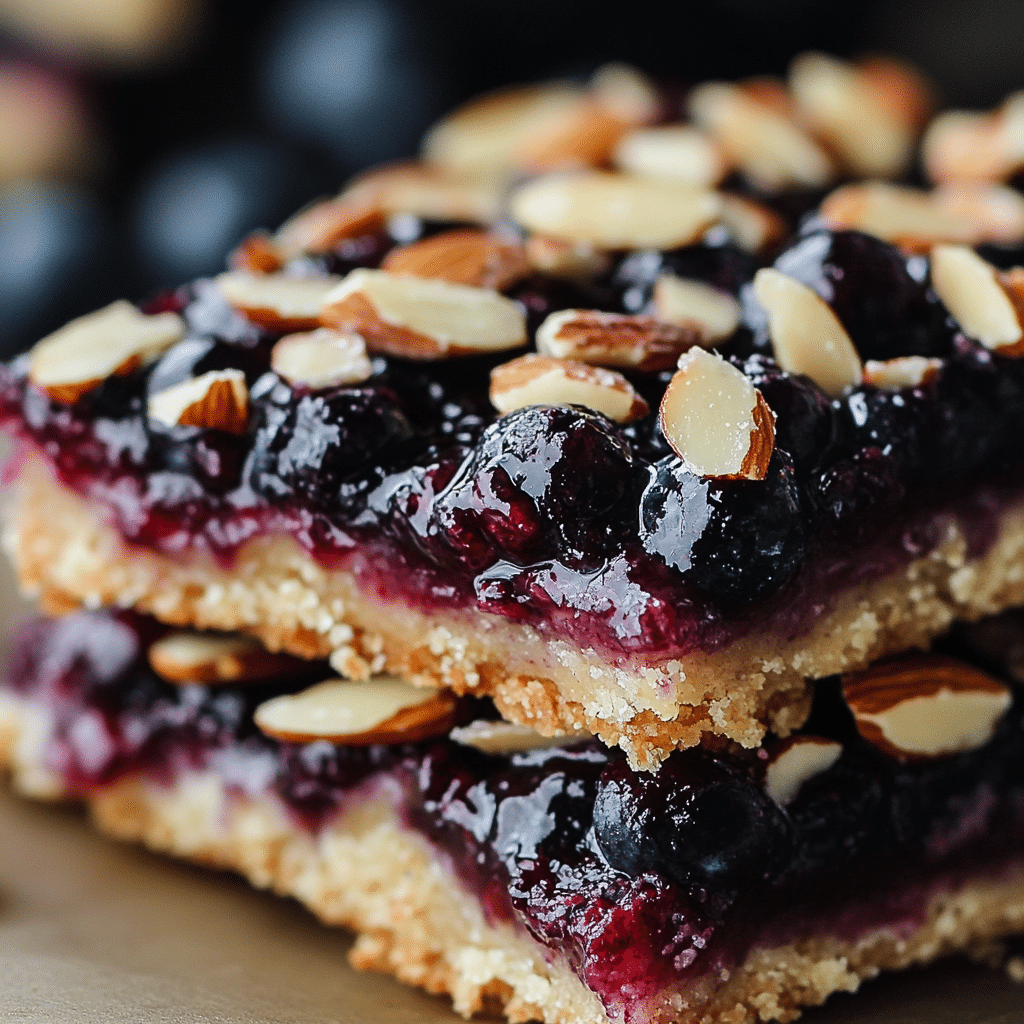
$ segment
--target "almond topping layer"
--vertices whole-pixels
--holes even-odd
[[[708,135],[696,128],[686,125],[672,125],[635,130],[621,139],[614,152],[614,162],[621,170],[637,175],[678,180],[697,186],[714,187],[724,178],[728,170],[728,161],[720,148]]]
[[[618,63],[610,63],[597,68],[589,83],[591,96],[626,125],[644,125],[658,118],[661,105],[656,87],[646,75],[630,65]]]
[[[764,479],[774,447],[774,416],[761,394],[740,370],[716,354],[695,347],[680,357],[679,368],[666,389],[660,408],[661,430],[672,449],[700,475],[716,478]]]
[[[976,749],[992,739],[998,721],[1012,704],[1012,693],[1007,685],[967,664],[949,657],[931,655],[878,664],[867,670],[843,677],[843,693],[854,715],[858,731],[867,740],[901,761],[949,755]]]
[[[272,369],[289,383],[303,385],[317,389],[362,382],[372,375],[372,366],[362,337],[357,334],[343,332],[330,328],[321,328],[312,332],[287,335],[276,342],[271,352],[270,363]]]
[[[283,265],[282,255],[274,241],[265,231],[253,231],[230,253],[229,264],[232,270],[241,271],[256,274],[269,274],[280,270]]]
[[[283,677],[305,667],[300,659],[283,654],[269,652],[255,639],[238,635],[220,635],[180,630],[170,632],[152,644],[148,652],[148,660],[153,671],[169,682],[186,684],[190,683],[213,684],[251,682]]]
[[[547,275],[572,280],[590,280],[604,273],[610,268],[611,258],[608,253],[596,247],[593,243],[581,241],[572,242],[533,233],[526,241],[525,250],[531,267]]]
[[[37,343],[30,352],[29,380],[59,402],[73,403],[111,376],[130,373],[181,339],[185,332],[184,322],[177,314],[170,312],[147,316],[130,303],[120,300],[102,309],[74,320]]]
[[[805,782],[831,768],[837,762],[843,751],[842,743],[820,737],[801,735],[779,741],[771,753],[765,773],[765,788],[769,796],[782,806],[791,802],[798,794]]]
[[[774,191],[792,185],[819,187],[826,185],[835,173],[829,157],[803,130],[795,121],[786,92],[776,83],[768,81],[737,85],[714,82],[699,86],[690,93],[689,105],[692,118],[719,143],[729,158],[737,164],[765,191]]]
[[[328,252],[342,240],[378,231],[385,225],[385,213],[380,204],[367,196],[349,197],[343,195],[315,203],[293,216],[280,227],[273,238],[274,247],[284,262],[305,253],[319,254]]]
[[[659,319],[681,326],[693,328],[698,334],[701,344],[707,346],[732,336],[739,324],[741,313],[738,301],[732,296],[700,281],[684,279],[670,274],[663,274],[657,279],[653,292],[653,305]]]
[[[978,228],[963,215],[947,208],[930,193],[881,181],[871,181],[842,187],[829,195],[822,204],[820,210],[821,217],[833,230],[850,229],[862,231],[913,252],[926,252],[935,244],[945,242],[969,244],[977,238]]]
[[[748,252],[759,253],[779,247],[786,238],[787,226],[783,218],[769,207],[742,196],[723,193],[721,221],[739,246]]]
[[[934,201],[938,207],[953,216],[961,218],[973,227],[975,243],[986,242],[1007,246],[1017,246],[1024,240],[1024,196],[1011,187],[986,183],[951,183],[935,188],[931,194]]]
[[[563,736],[545,736],[526,725],[498,720],[478,720],[451,730],[450,739],[464,746],[469,746],[489,754],[509,754],[560,747],[590,739],[591,735],[585,731]]]
[[[395,275],[384,271],[359,269],[352,272],[330,292],[326,299],[322,316],[325,323],[340,329],[360,333],[370,350],[416,359],[431,359],[504,350],[521,346],[527,342],[525,316],[520,305],[492,290],[419,277]]]
[[[210,371],[196,378],[185,381],[149,395],[147,413],[150,418],[168,427],[179,425],[221,430],[233,434],[244,434],[248,424],[248,389],[244,373],[236,368],[219,371]]]
[[[1023,334],[1020,316],[1022,311],[1015,300],[1019,290],[1008,287],[1018,278],[1002,274],[969,248],[958,246],[937,246],[933,251],[931,265],[931,279],[934,289],[953,317],[967,335],[979,341],[988,348],[1004,354],[1015,355],[1024,353]]]
[[[391,744],[416,741],[445,734],[452,728],[457,700],[450,692],[420,689],[393,677],[380,676],[363,682],[329,680],[315,685],[297,694],[279,696],[260,705],[253,716],[257,727],[267,735],[290,742],[308,742],[319,740],[351,745]]]
[[[665,370],[675,366],[681,353],[698,344],[700,339],[696,329],[663,322],[654,317],[599,312],[595,310],[567,309],[550,314],[536,331],[536,342],[539,353],[558,359],[572,359],[589,364],[647,371]]]
[[[376,206],[390,216],[410,216],[430,219],[486,223],[494,222],[501,212],[502,186],[497,178],[480,179],[445,172],[432,167],[414,163],[400,163],[373,169],[357,177],[343,193],[343,198]]]
[[[567,241],[584,241],[608,249],[656,248],[671,249],[695,242],[721,215],[721,202],[717,194],[684,183],[616,174],[591,172],[583,174],[547,176],[521,187],[511,196],[510,209],[513,220],[527,229]]]
[[[524,247],[518,241],[500,238],[491,233],[469,229],[447,232],[392,250],[382,263],[381,269],[391,273],[446,280],[453,283],[493,289],[501,291],[530,273],[531,267]]]
[[[1024,163],[1024,91],[1009,95],[1000,107],[988,114],[953,110],[942,113],[933,120],[925,135],[922,146],[922,158],[930,179],[937,182],[963,181],[992,182],[1008,180]]]
[[[811,288],[771,268],[763,268],[755,274],[754,289],[757,299],[767,313],[769,329],[776,360],[785,371],[808,375],[830,397],[837,398],[848,388],[860,384],[863,376],[861,361],[849,336],[831,309]]]
[[[580,405],[598,412],[617,422],[626,423],[642,418],[650,411],[647,403],[620,373],[578,362],[529,354],[497,367],[491,372],[490,397],[495,408],[503,414],[531,405]]]
[[[918,387],[933,379],[944,364],[941,359],[918,356],[905,356],[882,361],[867,360],[864,365],[864,381],[880,389],[889,390]]]
[[[311,330],[320,326],[320,313],[325,297],[339,281],[338,277],[297,278],[278,274],[250,274],[239,270],[218,275],[214,282],[228,302],[254,323],[266,329],[281,332]]]

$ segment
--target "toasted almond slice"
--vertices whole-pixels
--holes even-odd
[[[616,144],[631,127],[595,99],[581,98],[578,104],[567,111],[563,119],[523,142],[518,161],[521,165],[534,171],[553,170],[566,167],[586,165],[599,166],[608,162]]]
[[[678,180],[697,186],[714,187],[724,178],[729,169],[728,160],[718,144],[701,130],[689,125],[670,125],[635,130],[622,138],[616,146],[613,156],[616,166],[625,171],[637,175]]]
[[[864,365],[864,381],[880,389],[891,390],[919,387],[933,379],[942,367],[943,363],[942,359],[917,356],[905,356],[882,361],[867,360]]]
[[[607,271],[611,265],[611,256],[606,252],[585,241],[570,242],[534,233],[526,240],[525,249],[530,266],[550,276],[574,280],[591,280]]]
[[[741,371],[717,355],[697,347],[680,357],[678,370],[669,383],[662,400],[659,415],[661,430],[672,449],[700,475],[716,478],[761,480],[765,477],[774,447],[774,416],[761,394]]]
[[[1024,347],[1021,343],[1024,336],[1019,310],[1010,292],[1003,284],[1003,275],[969,248],[960,246],[937,246],[933,251],[931,265],[931,281],[936,292],[965,333],[989,348],[1004,354],[1018,354]]]
[[[1024,91],[1010,95],[998,109],[989,113],[947,111],[935,118],[924,137],[922,151],[924,164],[931,180],[938,182],[964,181],[987,182],[1005,181],[1024,165]]]
[[[71,404],[111,376],[130,373],[181,339],[185,332],[184,322],[177,314],[170,312],[147,316],[130,303],[119,300],[102,309],[74,320],[37,343],[30,352],[29,380],[56,400]]]
[[[385,210],[372,196],[360,194],[356,196],[341,196],[318,201],[293,216],[280,227],[273,238],[273,243],[283,262],[305,253],[315,254],[328,252],[344,239],[379,231],[385,224]]]
[[[431,219],[483,223],[492,223],[500,216],[504,187],[498,178],[482,179],[465,177],[442,172],[435,168],[415,163],[399,163],[373,169],[357,177],[347,188],[342,198],[371,204],[383,209],[389,216],[406,215]]]
[[[254,323],[269,330],[284,332],[310,330],[320,326],[319,316],[325,297],[341,279],[335,276],[308,278],[298,278],[277,274],[256,275],[238,271],[219,274],[214,282],[228,302]]]
[[[502,290],[530,273],[531,269],[524,246],[516,240],[502,238],[488,232],[468,229],[447,232],[392,250],[380,267],[389,273],[439,279],[459,284]]]
[[[661,274],[656,282],[653,293],[654,309],[660,320],[686,327],[691,327],[697,332],[701,344],[707,346],[732,336],[739,324],[741,313],[738,301],[731,295],[714,288],[700,281],[684,279],[671,274]]]
[[[383,271],[359,269],[352,272],[328,295],[324,307],[323,318],[326,323],[361,334],[370,350],[416,359],[432,359],[505,350],[518,347],[526,342],[525,316],[520,305],[492,290],[418,277],[393,275]]]
[[[475,175],[518,166],[525,147],[533,140],[544,135],[570,118],[586,95],[582,88],[562,83],[551,83],[543,85],[505,89],[474,100],[456,110],[431,129],[424,138],[423,153],[426,161],[453,173]]]
[[[651,372],[672,368],[682,353],[701,341],[694,327],[665,323],[654,317],[607,313],[594,310],[569,309],[550,314],[536,331],[536,342],[539,353],[558,359],[574,359],[583,363]]]
[[[1007,685],[966,663],[945,656],[927,655],[878,664],[862,672],[845,676],[843,680],[844,697],[853,712],[858,731],[866,739],[899,760],[911,760],[948,755],[976,749],[992,739],[996,724],[1012,703],[1012,693]]]
[[[765,88],[762,83],[739,85],[712,82],[697,87],[690,95],[689,106],[694,121],[716,139],[730,159],[740,166],[757,185],[766,191],[776,191],[789,185],[824,186],[834,177],[834,168],[826,153],[802,130],[788,110],[784,92],[777,88]]]
[[[621,374],[584,363],[532,354],[528,354],[491,370],[490,401],[499,412],[505,413],[531,405],[580,405],[598,412],[617,422],[627,423],[645,417],[649,411],[647,403]]]
[[[912,252],[927,252],[933,245],[944,242],[969,244],[977,238],[977,230],[970,220],[937,203],[931,193],[879,181],[872,181],[841,187],[827,197],[820,207],[821,218],[833,229],[855,229],[888,241]]]
[[[906,107],[888,102],[881,92],[878,81],[863,74],[856,66],[824,53],[804,53],[796,58],[790,68],[790,86],[797,104],[815,131],[823,137],[856,175],[888,177],[902,175],[912,159],[917,124],[905,120]]]
[[[765,774],[765,788],[769,796],[781,806],[787,805],[797,796],[804,783],[834,766],[844,751],[842,744],[832,740],[810,735],[799,735],[779,741],[770,752]]]
[[[750,253],[761,253],[779,247],[786,237],[788,230],[785,220],[769,207],[744,197],[731,194],[722,194],[722,222],[738,245]]]
[[[636,68],[629,65],[618,63],[610,63],[597,68],[589,83],[591,95],[604,107],[626,125],[644,125],[656,120],[660,114],[661,104],[657,89],[651,80]]]
[[[215,684],[253,682],[282,677],[306,669],[306,663],[289,655],[269,652],[256,639],[235,634],[225,635],[202,633],[189,630],[174,630],[153,643],[148,650],[148,660],[152,670],[169,682]]]
[[[1019,245],[1024,239],[1024,196],[1011,187],[986,183],[971,182],[967,183],[951,183],[936,188],[932,193],[933,200],[940,209],[956,217],[962,218],[974,227],[974,244],[985,242],[1007,246]]]
[[[169,387],[149,396],[147,410],[148,417],[168,427],[178,425],[215,429],[235,434],[245,434],[248,422],[248,390],[244,373],[236,368],[219,371],[210,371],[200,376]]]
[[[265,231],[253,231],[229,255],[229,264],[232,270],[241,271],[256,274],[264,274],[273,273],[281,269],[283,265],[281,254],[271,237]]]
[[[777,362],[784,370],[809,376],[829,397],[838,397],[848,388],[860,384],[863,374],[860,358],[848,334],[827,304],[809,287],[771,268],[763,268],[755,275],[754,286],[755,295],[767,314],[770,334]]]
[[[290,742],[307,742],[322,740],[349,745],[389,744],[411,742],[445,734],[452,728],[457,699],[448,691],[435,691],[420,689],[393,677],[379,676],[363,682],[329,680],[315,685],[297,694],[279,696],[260,705],[253,716],[257,727],[267,735]]]
[[[554,175],[535,180],[512,193],[510,207],[513,220],[532,231],[568,241],[590,242],[605,249],[651,248],[671,249],[696,241],[721,215],[721,201],[715,193],[683,183],[606,173],[589,172],[575,175]]]
[[[271,369],[288,382],[318,389],[362,382],[372,375],[372,366],[366,352],[366,346],[361,336],[328,328],[322,328],[312,332],[287,335],[276,342],[271,352]]]
[[[591,734],[583,731],[561,736],[544,736],[529,726],[500,720],[476,720],[467,725],[451,729],[450,737],[454,742],[477,749],[485,753],[501,755],[555,748],[591,739]]]

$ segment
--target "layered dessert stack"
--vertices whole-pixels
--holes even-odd
[[[1024,604],[1024,312],[1024,199],[1008,182],[1024,163],[1017,98],[989,115],[931,114],[926,86],[900,64],[804,55],[785,82],[706,83],[677,98],[626,67],[603,68],[587,86],[547,85],[490,96],[457,112],[430,132],[420,162],[375,170],[234,251],[229,270],[136,306],[123,301],[67,325],[0,373],[0,415],[16,442],[7,538],[24,586],[52,616],[22,630],[0,698],[0,753],[27,794],[82,797],[106,831],[234,870],[358,931],[353,960],[453,996],[456,1007],[560,1024],[781,1021],[884,968],[906,966],[1024,928],[1024,704],[1014,680],[1024,656],[1024,624],[1011,612],[973,627],[963,624]],[[935,188],[906,185],[923,168]]]

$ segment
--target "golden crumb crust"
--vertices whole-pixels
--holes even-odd
[[[287,536],[262,537],[244,545],[229,568],[193,550],[172,556],[126,544],[100,507],[58,484],[39,458],[25,462],[8,509],[5,538],[26,592],[39,597],[47,610],[58,613],[80,605],[133,607],[168,622],[256,634],[271,650],[286,650],[305,657],[329,657],[340,672],[359,678],[378,671],[396,672],[417,684],[491,696],[504,716],[548,734],[587,730],[625,751],[634,767],[653,768],[674,748],[695,746],[707,735],[721,736],[752,748],[769,729],[784,736],[803,723],[810,705],[809,680],[864,667],[872,660],[902,650],[924,648],[956,618],[976,618],[1024,602],[1024,506],[1003,512],[996,539],[982,558],[968,558],[966,537],[952,519],[936,549],[888,576],[837,597],[806,634],[794,638],[756,631],[721,650],[614,663],[568,640],[474,609],[423,611],[361,589],[351,571],[324,568]]]
[[[378,793],[348,809],[316,836],[295,828],[274,798],[232,795],[216,773],[205,771],[183,775],[167,787],[132,777],[98,789],[86,801],[95,822],[104,832],[175,856],[239,872],[253,884],[298,899],[327,924],[347,926],[358,934],[350,956],[355,967],[385,971],[435,994],[447,993],[460,1014],[501,1013],[511,1022],[537,1020],[550,1024],[611,1024],[602,1004],[562,960],[515,925],[487,921],[476,898],[465,890],[426,841],[402,825],[389,798]],[[818,1005],[836,991],[851,991],[881,971],[922,964],[953,951],[985,952],[994,939],[1024,928],[1024,872],[1016,877],[977,880],[934,896],[920,926],[909,936],[878,927],[853,942],[817,935],[775,948],[757,948],[727,976],[692,990],[668,989],[656,1000],[643,1024],[762,1024],[796,1020],[804,1006]],[[0,765],[11,769],[16,787],[35,796],[57,797],[53,778],[42,788],[41,745],[19,738],[39,734],[40,708],[0,693]]]

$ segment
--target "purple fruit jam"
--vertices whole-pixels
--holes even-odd
[[[681,979],[717,979],[756,946],[775,946],[819,933],[852,940],[869,928],[887,927],[897,934],[920,923],[930,892],[1019,868],[1024,830],[1024,703],[1018,698],[987,745],[970,753],[901,764],[859,738],[835,681],[820,684],[808,731],[842,742],[844,752],[834,766],[805,782],[792,802],[780,807],[763,788],[765,752],[677,751],[653,774],[631,771],[621,754],[592,741],[552,750],[491,756],[443,738],[405,746],[345,747],[327,743],[283,744],[259,734],[251,722],[254,706],[283,687],[212,688],[168,685],[152,674],[145,661],[145,647],[163,628],[127,614],[81,613],[59,621],[33,623],[22,632],[15,649],[5,688],[53,716],[45,757],[79,795],[132,774],[166,785],[192,770],[213,770],[236,794],[280,799],[299,827],[315,832],[329,826],[336,813],[372,792],[390,794],[403,821],[433,844],[494,920],[516,921],[564,957],[620,1020],[640,1020],[645,1005]],[[464,703],[465,719],[488,714],[486,701]]]
[[[371,592],[424,609],[474,607],[570,639],[619,660],[714,649],[756,627],[799,636],[843,590],[896,570],[935,547],[953,519],[967,535],[973,556],[987,550],[1000,512],[1024,501],[1018,438],[1024,431],[1024,362],[995,355],[957,332],[927,282],[927,264],[865,234],[818,230],[800,236],[775,264],[817,290],[833,307],[866,359],[920,354],[942,359],[937,375],[918,387],[883,392],[867,383],[832,401],[806,377],[783,372],[771,359],[763,320],[749,289],[756,261],[727,244],[625,254],[598,280],[581,284],[533,275],[510,289],[535,319],[571,305],[621,312],[645,308],[658,275],[665,270],[699,278],[742,297],[746,322],[721,349],[760,388],[776,417],[776,449],[764,481],[714,480],[697,476],[668,448],[654,414],[626,427],[581,407],[531,407],[498,417],[488,398],[489,371],[509,354],[424,363],[378,356],[371,377],[359,385],[318,390],[289,386],[269,370],[269,352],[277,336],[255,326],[228,306],[212,283],[202,281],[156,300],[149,308],[181,311],[189,333],[151,366],[109,379],[71,406],[56,403],[27,382],[24,358],[0,371],[0,418],[68,487],[100,503],[128,542],[168,552],[209,551],[227,565],[247,539],[290,534],[324,565],[350,569]],[[198,374],[227,367],[240,367],[250,385],[250,425],[242,437],[194,427],[164,427],[145,417],[147,395]],[[656,410],[670,373],[634,374],[634,383]],[[385,231],[360,250],[373,267],[395,242]],[[302,272],[349,266],[330,262]]]

